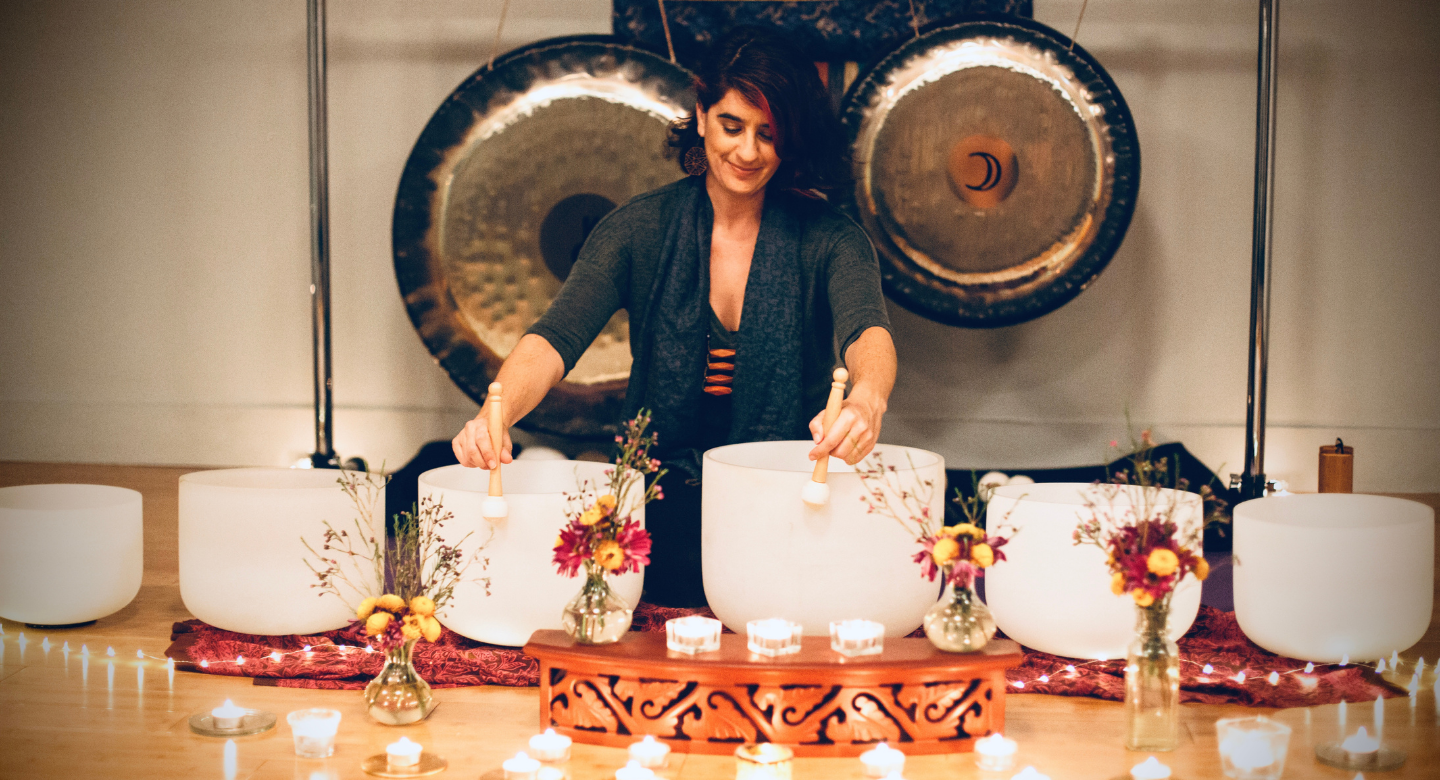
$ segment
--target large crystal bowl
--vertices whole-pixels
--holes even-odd
[[[94,621],[124,608],[137,595],[143,576],[142,496],[136,491],[117,487],[80,484],[44,484],[0,488],[0,617],[38,625],[64,625]]]
[[[1277,496],[1247,501],[1234,507],[1234,602],[1238,625],[1252,641],[1271,652],[1312,662],[1371,661],[1408,648],[1421,639],[1431,621],[1434,589],[1434,509],[1417,502],[1382,496],[1330,493]]]
[[[584,581],[584,568],[576,578],[561,576],[552,562],[555,540],[566,522],[566,494],[576,495],[586,488],[586,506],[596,495],[595,486],[608,485],[611,463],[519,459],[501,469],[508,517],[493,523],[482,516],[482,506],[488,494],[489,471],[453,465],[426,472],[419,477],[420,499],[437,501],[455,517],[446,522],[446,540],[457,543],[469,534],[461,549],[479,551],[481,559],[471,565],[464,581],[456,587],[451,602],[437,615],[442,624],[465,637],[497,645],[522,646],[537,629],[562,630],[561,616],[566,603],[578,593]],[[611,577],[611,586],[632,608],[640,601],[644,571]],[[629,515],[644,525],[644,508]]]
[[[1113,594],[1104,551],[1094,546],[1074,543],[1076,527],[1091,515],[1085,504],[1091,500],[1106,523],[1134,521],[1136,508],[1147,505],[1142,488],[1070,483],[1007,485],[995,489],[987,510],[987,531],[1012,537],[1003,551],[1008,559],[986,570],[985,598],[1001,631],[1024,646],[1065,657],[1114,659],[1124,657],[1135,632],[1136,606],[1131,598]],[[1202,502],[1198,494],[1157,488],[1148,503],[1158,507],[1171,507],[1182,537],[1199,534],[1203,526]],[[1200,605],[1201,584],[1192,574],[1181,581],[1172,598],[1168,629],[1172,639],[1183,635],[1193,623]]]
[[[924,614],[938,599],[940,584],[924,579],[912,556],[921,550],[913,532],[890,517],[868,513],[863,482],[855,469],[834,458],[829,461],[829,501],[815,508],[801,501],[803,488],[812,479],[813,463],[806,458],[813,444],[807,441],[778,441],[727,445],[704,453],[702,501],[702,564],[706,598],[718,619],[741,634],[750,619],[783,618],[803,624],[805,635],[828,635],[830,621],[865,619],[884,623],[887,636],[905,636],[921,625]],[[895,471],[888,478],[895,490],[924,491],[923,483],[929,481],[928,506],[932,517],[943,518],[945,477],[943,458],[934,453],[902,446],[880,445],[875,449]]]
[[[384,539],[384,488],[378,489],[369,515],[363,518],[337,481],[342,472],[326,469],[248,468],[205,471],[183,475],[179,481],[179,569],[181,598],[194,617],[221,629],[256,635],[311,634],[344,627],[354,615],[347,603],[356,604],[378,587],[373,568],[338,554],[333,556],[363,592],[343,587],[341,599],[314,586],[319,582],[306,561],[313,559],[301,539],[322,550],[327,522],[354,537],[360,534]]]

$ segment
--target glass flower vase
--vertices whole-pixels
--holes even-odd
[[[612,590],[606,578],[606,570],[592,560],[586,560],[586,580],[581,590],[565,607],[562,614],[562,624],[566,632],[579,644],[594,645],[608,644],[619,641],[631,627],[633,608]]]
[[[405,725],[425,719],[436,707],[430,685],[420,677],[413,664],[412,653],[417,640],[409,640],[402,645],[385,651],[385,663],[379,675],[368,684],[365,690],[366,711],[375,721],[388,725]]]
[[[1149,607],[1137,607],[1136,637],[1129,648],[1125,670],[1125,703],[1128,728],[1126,748],[1133,751],[1157,752],[1175,750],[1179,745],[1179,655],[1176,643],[1170,639],[1167,632],[1169,608],[1168,598]]]
[[[974,652],[984,648],[996,632],[996,624],[988,608],[976,593],[972,584],[948,586],[947,595],[928,610],[923,619],[923,628],[928,639],[939,649],[949,652]]]

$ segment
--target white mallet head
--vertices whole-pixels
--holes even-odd
[[[802,491],[802,500],[810,506],[819,507],[827,504],[830,496],[830,491],[828,484],[815,482],[813,480],[806,483]]]
[[[490,496],[484,500],[482,508],[482,514],[485,519],[490,520],[502,520],[508,517],[508,505],[505,498],[497,496]]]

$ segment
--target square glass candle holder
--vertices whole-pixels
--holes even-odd
[[[317,708],[292,711],[287,716],[287,720],[292,730],[296,755],[301,758],[325,758],[333,755],[337,731],[342,715],[339,711],[328,709]]]
[[[796,653],[800,651],[803,628],[801,624],[779,618],[747,621],[747,647],[753,653],[771,657]]]
[[[666,625],[666,642],[668,650],[689,654],[717,651],[720,647],[720,637],[722,630],[722,625],[720,620],[695,615],[667,620]]]
[[[879,654],[883,651],[884,633],[884,625],[878,622],[860,619],[833,621],[829,624],[832,650],[848,657],[852,657]]]
[[[1291,730],[1288,726],[1261,716],[1253,717],[1220,719],[1216,723],[1218,746],[1221,758],[1222,770],[1225,776],[1239,780],[1278,780],[1283,772]]]

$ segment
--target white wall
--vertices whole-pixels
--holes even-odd
[[[312,449],[304,0],[191,2],[132,1],[5,4],[0,18],[0,459],[210,465],[287,463]],[[1041,320],[992,332],[949,329],[892,306],[902,365],[885,438],[938,450],[952,466],[1056,466],[1096,462],[1107,440],[1124,436],[1123,410],[1164,439],[1182,439],[1213,467],[1236,472],[1243,458],[1254,116],[1255,0],[1095,0],[1078,38],[1114,76],[1136,117],[1145,169],[1135,223],[1110,268],[1075,301]],[[1284,3],[1268,472],[1300,489],[1314,489],[1316,448],[1340,435],[1357,447],[1357,490],[1440,491],[1440,173],[1437,9],[1430,2],[1334,2]],[[425,441],[449,436],[475,409],[431,360],[404,315],[394,280],[388,241],[395,185],[414,140],[443,97],[489,56],[500,0],[329,0],[336,443],[341,453],[399,465]],[[609,31],[607,0],[534,0],[511,5],[503,48],[558,34]],[[1037,1],[1037,18],[1069,35],[1080,3]]]

